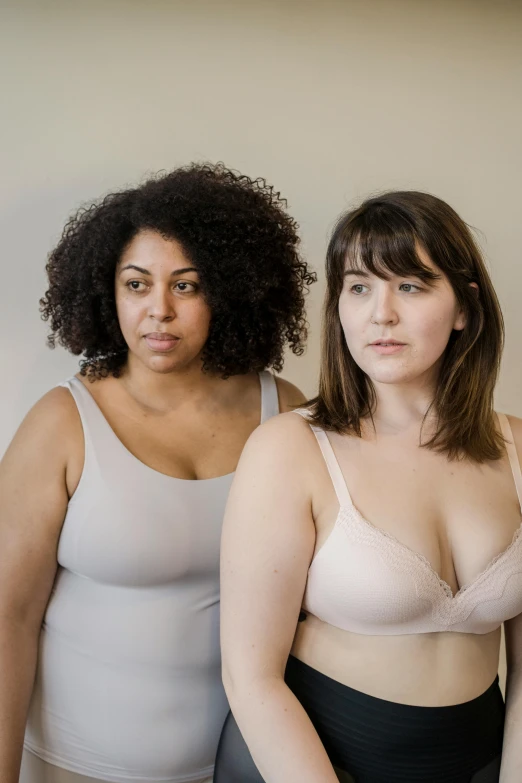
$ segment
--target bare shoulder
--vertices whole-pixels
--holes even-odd
[[[67,388],[59,386],[52,389],[36,402],[29,412],[24,420],[23,424],[29,423],[47,428],[57,427],[61,435],[71,426],[81,425],[80,419],[77,407],[71,394]]]
[[[519,456],[520,461],[522,462],[522,418],[516,417],[517,416],[508,415],[509,422],[510,424],[514,442]]]
[[[522,438],[522,418],[518,417],[508,414],[509,423],[510,423],[514,438],[517,439],[517,436]]]
[[[251,434],[241,455],[229,497],[225,522],[229,518],[243,518],[245,509],[257,509],[256,514],[263,512],[263,525],[271,527],[273,520],[280,527],[281,512],[286,520],[299,518],[301,523],[304,518],[307,525],[312,519],[311,514],[317,470],[314,452],[314,436],[308,425],[300,415],[293,413],[285,413],[272,418],[261,425]],[[275,508],[277,513],[272,513]]]
[[[292,383],[283,378],[276,376],[276,382],[278,393],[280,409],[282,413],[290,411],[302,405],[306,400],[306,398],[300,389]]]
[[[296,466],[298,470],[302,470],[305,466],[315,458],[316,445],[314,443],[315,439],[309,425],[301,415],[291,412],[287,412],[271,418],[257,428],[249,438],[242,455],[240,462],[254,462],[263,467],[269,468],[271,473],[285,467],[285,473],[289,465]]]
[[[64,387],[55,387],[38,400],[28,412],[15,435],[11,444],[6,453],[7,460],[12,452],[27,447],[32,449],[36,448],[41,449],[39,453],[43,456],[50,453],[66,452],[71,443],[82,443],[83,437],[80,417],[75,403],[69,391]]]

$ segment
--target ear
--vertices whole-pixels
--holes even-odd
[[[461,331],[466,327],[467,319],[463,309],[459,308],[454,322],[453,329],[457,331]]]
[[[454,325],[453,329],[459,331],[464,329],[467,323],[467,319],[463,309],[459,308],[456,316]],[[473,294],[477,297],[479,292],[478,284],[474,282],[469,283],[469,287],[473,290]]]

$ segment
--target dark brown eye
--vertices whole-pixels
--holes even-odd
[[[193,292],[198,289],[195,283],[185,281],[181,281],[176,284],[176,288],[182,293],[189,292]]]
[[[140,292],[144,289],[141,287],[145,284],[141,281],[131,280],[126,283],[126,287],[130,290],[136,292]]]

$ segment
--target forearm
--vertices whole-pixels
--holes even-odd
[[[314,727],[302,706],[281,678],[262,678],[243,687],[227,689],[233,713],[261,775],[266,783],[338,783],[337,777]]]
[[[506,686],[506,714],[500,783],[519,783],[522,779],[522,666],[509,673]]]
[[[37,654],[38,636],[26,624],[2,620],[0,630],[0,780],[4,783],[18,783],[26,719],[34,678]]]

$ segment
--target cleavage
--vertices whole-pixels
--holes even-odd
[[[348,477],[347,486],[356,509],[367,522],[429,562],[439,579],[446,583],[453,595],[473,582],[491,563],[509,547],[521,523],[520,511],[509,465],[479,466],[468,463],[450,463],[442,456],[426,450],[396,449],[397,453],[381,453],[374,444],[350,438],[352,448],[338,452],[339,441],[332,439],[343,475]]]

